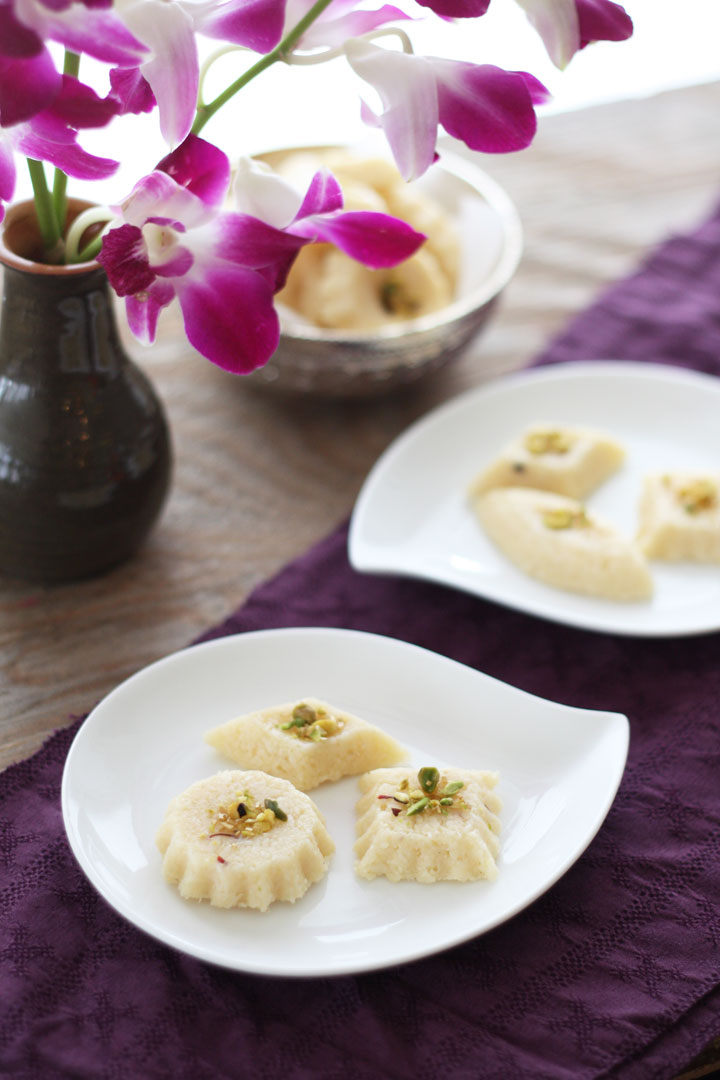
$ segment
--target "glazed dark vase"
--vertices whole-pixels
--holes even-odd
[[[167,495],[171,469],[170,440],[164,410],[150,382],[122,349],[105,273],[95,262],[71,266],[50,266],[33,260],[39,253],[33,203],[15,205],[7,214],[0,251],[4,287],[0,312],[0,573],[44,583],[68,582],[97,575],[126,560],[135,552],[157,520]],[[76,214],[87,204],[74,204],[70,212]]]

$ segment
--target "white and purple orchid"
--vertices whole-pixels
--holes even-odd
[[[622,6],[612,0],[517,0],[540,35],[550,58],[558,68],[564,68],[579,50],[596,41],[621,41],[629,38],[634,30],[632,21]]]
[[[393,266],[410,256],[425,239],[406,224],[382,214],[342,212],[342,195],[336,181],[329,173],[317,172],[304,195],[292,195],[269,175],[264,183],[259,173],[243,165],[237,187],[239,211],[222,210],[230,180],[230,165],[225,153],[192,134],[137,185],[118,210],[123,223],[106,232],[99,260],[117,294],[125,297],[131,330],[145,343],[154,340],[159,312],[175,298],[179,300],[188,339],[203,356],[229,371],[246,374],[265,363],[278,345],[279,323],[272,297],[284,284],[297,253],[307,242],[332,242],[347,253],[373,267]]]
[[[367,121],[382,127],[401,173],[407,181],[421,175],[433,163],[439,125],[472,149],[492,153],[503,153],[523,149],[532,141],[537,124],[534,106],[548,100],[548,92],[536,78],[526,72],[510,72],[491,65],[480,65],[383,49],[367,41],[353,40],[346,43],[345,50],[350,65],[359,76],[372,85],[379,94],[384,110],[378,118],[365,104],[364,115]]]

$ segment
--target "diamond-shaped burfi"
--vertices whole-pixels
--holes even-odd
[[[624,460],[625,452],[619,444],[604,432],[578,427],[569,427],[539,423],[531,426],[504,448],[497,460],[476,478],[470,489],[471,496],[493,488],[516,486],[554,491],[573,498],[583,499],[618,470]]]
[[[355,775],[380,766],[396,764],[406,757],[405,749],[383,731],[358,717],[316,698],[307,697],[297,701],[261,709],[233,719],[206,733],[205,740],[234,762],[247,768],[255,768],[286,778],[303,791],[310,790],[327,781],[335,781],[346,775]]]

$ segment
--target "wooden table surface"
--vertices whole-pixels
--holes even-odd
[[[485,169],[505,186],[519,209],[525,229],[525,258],[491,326],[457,365],[426,384],[383,399],[345,404],[267,396],[249,381],[227,375],[196,356],[184,341],[176,314],[164,319],[156,346],[144,351],[126,335],[130,350],[153,379],[168,410],[176,454],[174,482],[167,507],[149,542],[132,562],[96,580],[51,589],[0,578],[0,768],[31,754],[49,734],[92,706],[121,680],[150,662],[181,647],[241,603],[251,589],[330,530],[349,513],[368,469],[393,438],[428,409],[493,375],[523,365],[606,284],[630,271],[651,247],[670,232],[688,228],[708,213],[720,191],[720,84],[711,84],[543,119],[534,146],[519,155],[481,159]],[[707,1066],[696,1061],[686,1078],[706,1076]]]

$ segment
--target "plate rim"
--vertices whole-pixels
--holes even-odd
[[[716,376],[677,365],[645,361],[599,360],[567,361],[514,370],[471,388],[438,405],[412,423],[389,444],[372,465],[355,500],[348,528],[347,549],[350,566],[359,573],[385,574],[434,583],[541,620],[590,632],[616,634],[623,637],[650,639],[699,636],[720,630],[720,610],[715,617],[688,628],[659,627],[655,629],[620,625],[610,627],[591,621],[579,614],[536,610],[509,599],[504,599],[451,583],[442,575],[408,568],[404,570],[386,561],[363,557],[365,544],[360,535],[370,500],[374,495],[379,476],[410,443],[423,436],[426,431],[455,413],[472,407],[474,402],[519,385],[599,375],[621,379],[629,375],[655,383],[663,379],[672,384],[692,385],[720,396],[720,380]]]
[[[367,631],[332,627],[301,626],[273,628],[242,632],[192,644],[161,657],[139,669],[118,684],[94,706],[74,736],[64,763],[61,784],[61,813],[66,838],[76,863],[93,888],[117,914],[159,943],[216,967],[247,974],[285,978],[321,978],[354,975],[396,967],[436,955],[481,936],[502,925],[530,906],[554,885],[578,861],[599,832],[617,795],[626,767],[630,737],[630,721],[625,713],[572,706],[533,694],[453,658],[405,640]],[[177,934],[160,928],[116,895],[110,895],[86,850],[72,816],[70,786],[75,757],[81,752],[84,743],[102,721],[105,703],[120,693],[131,683],[140,681],[148,671],[179,662],[186,654],[234,647],[242,640],[294,636],[298,634],[309,635],[371,638],[393,647],[432,656],[450,666],[462,668],[527,699],[541,702],[564,711],[600,718],[611,725],[613,737],[620,740],[620,750],[615,766],[615,775],[604,800],[595,809],[592,825],[580,846],[569,853],[550,877],[478,930],[463,931],[438,943],[421,945],[395,958],[376,958],[302,969],[285,969],[253,962],[223,961],[201,943],[179,938]]]

